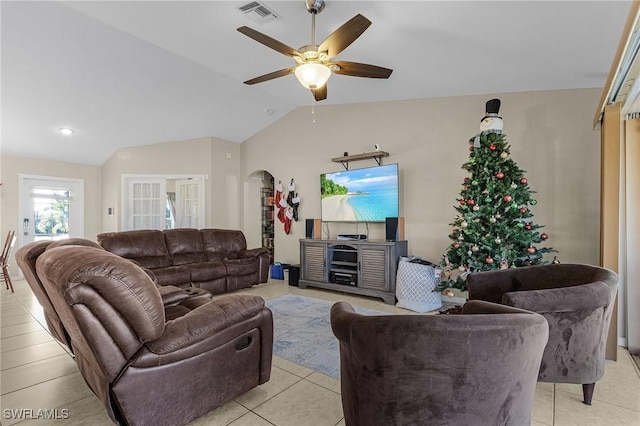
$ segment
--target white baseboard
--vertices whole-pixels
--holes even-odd
[[[617,343],[618,341],[618,346],[627,347],[627,339],[624,337],[622,337],[618,336]]]

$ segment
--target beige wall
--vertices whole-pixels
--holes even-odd
[[[102,184],[101,168],[97,166],[83,165],[71,163],[2,155],[0,160],[2,173],[0,179],[3,183],[0,190],[0,233],[3,245],[7,232],[11,229],[15,229],[20,235],[21,223],[19,215],[19,175],[21,174],[80,179],[84,180],[84,235],[89,239],[95,240],[95,236],[102,230],[101,202]],[[12,275],[18,276],[18,270],[12,258],[10,270]],[[14,251],[20,246],[21,241],[19,236]]]
[[[176,175],[206,175],[205,187],[206,201],[205,209],[206,215],[204,227],[240,228],[240,186],[239,182],[240,152],[239,144],[216,138],[200,138],[184,141],[177,141],[118,150],[102,167],[104,183],[103,198],[104,209],[103,213],[104,231],[118,231],[121,227],[120,213],[121,207],[121,178],[123,174]],[[114,207],[114,215],[107,216],[107,207]]]
[[[449,225],[456,213],[453,207],[465,174],[461,166],[468,158],[468,140],[477,133],[487,100],[496,96],[502,100],[501,112],[512,157],[526,173],[539,204],[532,208],[534,219],[549,235],[548,245],[558,250],[561,262],[581,262],[597,264],[599,253],[599,134],[592,130],[591,115],[600,93],[599,89],[517,93],[335,106],[316,106],[314,125],[310,107],[300,107],[242,144],[242,175],[244,179],[257,170],[267,170],[284,183],[294,177],[302,201],[299,209],[301,222],[293,224],[291,235],[284,234],[281,224],[276,225],[275,260],[291,263],[299,261],[299,238],[304,238],[304,218],[320,218],[319,177],[321,173],[340,170],[343,165],[331,162],[331,158],[341,156],[344,151],[354,154],[373,151],[373,144],[377,143],[390,154],[385,163],[400,163],[400,211],[405,220],[410,253],[434,261],[439,260],[448,243]],[[365,233],[365,226],[329,224],[331,236],[341,233]],[[384,238],[384,226],[372,223],[369,227],[370,238]],[[351,163],[351,169],[377,165],[373,159]],[[244,212],[245,221],[259,221],[258,209]]]
[[[355,154],[372,151],[374,142],[391,154],[384,163],[400,163],[400,212],[406,219],[406,235],[411,253],[437,262],[448,243],[449,224],[456,213],[453,207],[465,174],[461,167],[468,157],[468,140],[477,133],[486,102],[492,95],[333,106],[316,106],[315,125],[309,107],[300,107],[240,145],[215,138],[203,138],[145,146],[120,150],[101,167],[7,157],[2,158],[1,222],[3,234],[17,223],[17,173],[85,178],[85,236],[93,239],[98,232],[119,230],[121,174],[206,174],[207,214],[205,227],[243,228],[250,247],[260,246],[259,180],[251,177],[254,172],[266,170],[286,185],[293,177],[302,200],[299,211],[300,222],[293,224],[291,234],[286,235],[281,224],[276,221],[275,260],[291,263],[299,262],[299,239],[304,237],[304,219],[320,217],[319,174],[339,170],[343,166],[330,160],[346,151]],[[599,242],[599,135],[591,129],[590,117],[600,92],[596,89],[499,94],[502,101],[501,113],[513,159],[524,169],[539,202],[533,209],[535,222],[546,226],[549,245],[558,249],[561,262],[597,263]],[[331,237],[341,233],[366,233],[366,226],[328,224]],[[384,238],[384,225],[370,224],[369,238]],[[351,163],[351,168],[375,166],[373,159]],[[107,207],[114,207],[114,216],[107,216]]]

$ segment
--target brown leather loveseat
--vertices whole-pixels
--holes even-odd
[[[196,286],[215,294],[225,293],[257,284],[267,282],[269,271],[269,255],[267,250],[263,248],[248,249],[244,234],[238,230],[180,228],[168,230],[143,230],[103,233],[97,236],[98,243],[108,251],[131,260],[153,273],[158,285],[170,285],[182,287]]]

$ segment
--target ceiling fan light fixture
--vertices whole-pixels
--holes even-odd
[[[295,70],[295,74],[300,83],[306,88],[311,89],[317,89],[325,85],[331,75],[331,71],[329,67],[319,63],[308,63],[297,66]]]
[[[58,129],[58,132],[65,136],[69,136],[75,133],[75,132],[73,129],[69,128],[64,128],[64,127]]]

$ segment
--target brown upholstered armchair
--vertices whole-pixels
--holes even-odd
[[[264,306],[264,300],[254,295],[227,295],[214,300],[191,298],[184,314],[169,320],[159,292],[149,276],[134,263],[101,249],[90,247],[64,246],[44,251],[36,260],[36,271],[68,335],[81,373],[92,390],[103,402],[111,418],[118,423],[132,425],[179,425],[184,424],[233,399],[256,386],[269,380],[271,368],[273,325],[271,311]]]
[[[590,406],[596,381],[603,377],[605,365],[605,348],[617,287],[618,276],[612,271],[596,266],[576,264],[553,264],[475,273],[467,277],[469,300],[483,300],[521,308],[539,313],[547,319],[550,328],[549,339],[544,352],[538,380],[545,382],[582,384],[584,403]]]
[[[357,314],[347,302],[339,302],[333,305],[331,312],[332,329],[340,344],[341,393],[346,426],[393,425],[526,425],[530,423],[534,392],[543,349],[547,341],[548,327],[544,318],[536,313],[480,301],[464,304],[463,315],[408,315],[366,316]]]

